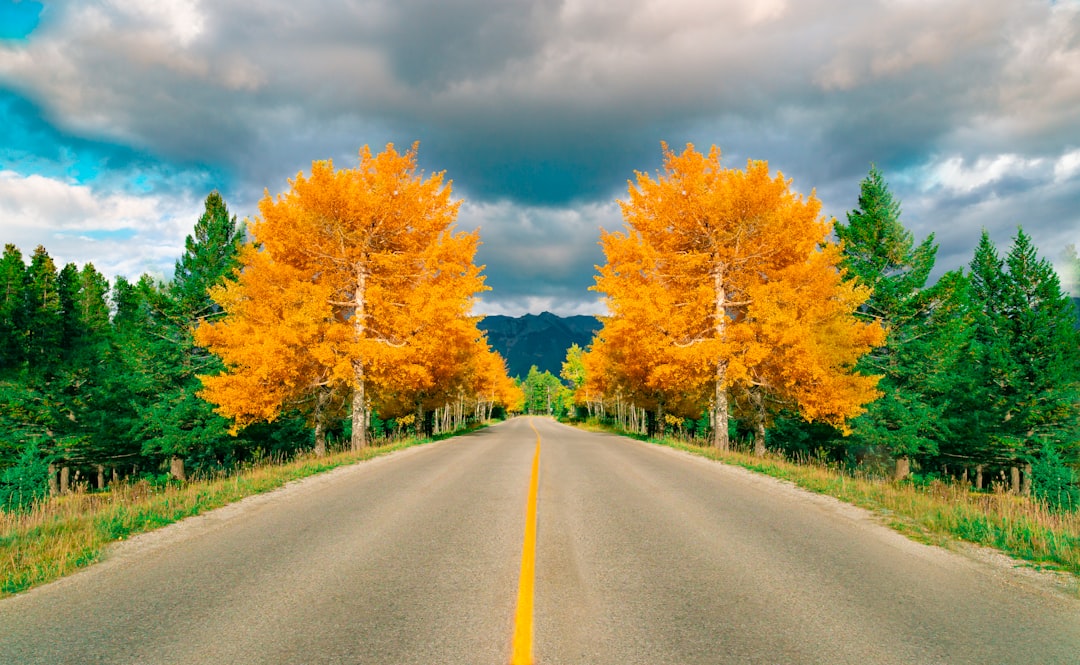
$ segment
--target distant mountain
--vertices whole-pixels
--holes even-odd
[[[537,315],[528,314],[521,317],[512,317],[496,315],[485,317],[478,326],[487,332],[490,345],[506,359],[509,375],[524,378],[533,364],[542,372],[546,370],[558,376],[568,348],[575,343],[584,348],[590,343],[595,332],[600,329],[601,324],[595,317],[587,316],[560,317],[548,312]]]
[[[521,317],[512,317],[497,315],[487,316],[479,323],[479,328],[487,332],[489,343],[507,362],[509,375],[524,378],[533,364],[542,372],[546,370],[558,376],[568,348],[575,343],[585,349],[602,325],[595,317],[587,316],[560,317],[547,311],[537,315],[528,314]],[[1077,325],[1080,329],[1080,298],[1072,298],[1078,317]]]

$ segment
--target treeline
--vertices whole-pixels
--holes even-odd
[[[276,201],[267,196],[250,230],[239,224],[217,192],[211,193],[168,283],[144,275],[135,283],[118,276],[112,284],[91,264],[57,267],[43,246],[26,261],[18,247],[8,244],[0,261],[0,507],[9,508],[80,485],[98,489],[119,478],[135,476],[159,480],[230,468],[244,461],[312,449],[324,453],[329,440],[366,445],[369,439],[404,433],[436,434],[519,407],[520,393],[468,313],[472,295],[483,287],[478,268],[471,263],[477,237],[451,229],[457,206],[448,202],[449,188],[429,179],[425,190],[414,173],[415,151],[400,156],[391,149],[373,159],[365,149],[359,169],[334,171],[330,162],[315,163],[311,180],[298,176],[293,190]],[[303,223],[315,219],[329,229],[338,248],[349,229],[327,226],[329,218],[353,224],[351,265],[346,254],[318,263],[333,250],[317,242],[325,237]],[[375,222],[390,220],[397,225],[397,237]],[[445,205],[438,212],[431,202],[440,196]]]
[[[602,235],[606,258],[595,288],[606,295],[611,313],[586,353],[569,354],[564,371],[582,411],[633,430],[652,433],[668,430],[704,438],[725,449],[731,440],[763,454],[767,448],[893,472],[899,477],[964,479],[981,489],[995,485],[1074,506],[1078,500],[1074,470],[1080,456],[1080,344],[1075,311],[1050,263],[1039,256],[1029,237],[1019,229],[1007,254],[1002,257],[984,231],[967,270],[952,270],[928,286],[938,248],[932,235],[918,244],[900,222],[900,206],[875,168],[862,183],[858,207],[833,227],[819,215],[820,203],[791,192],[782,176],[770,176],[765,162],[750,162],[745,171],[721,167],[718,151],[673,153],[665,147],[665,170],[655,179],[641,173],[622,206],[626,231]]]
[[[521,411],[526,414],[552,416],[559,419],[564,419],[574,414],[574,393],[557,377],[549,371],[540,372],[534,364],[524,379],[519,379],[518,383],[523,395]],[[581,349],[575,344],[570,349]]]
[[[288,453],[310,441],[301,419],[290,419],[234,437],[228,434],[229,423],[213,411],[213,406],[198,398],[198,374],[221,371],[220,361],[194,344],[190,328],[215,310],[206,290],[234,271],[244,233],[216,191],[206,198],[205,210],[188,239],[173,280],[165,284],[145,274],[136,283],[118,276],[112,285],[90,262],[80,268],[70,263],[59,269],[44,247],[36,248],[27,267],[19,248],[7,244],[0,265],[0,464],[0,499],[6,507],[40,498],[50,491],[65,491],[78,482],[99,488],[115,479],[132,475],[158,475],[169,462],[175,474],[183,475],[183,464],[200,469],[227,467],[256,454]]]

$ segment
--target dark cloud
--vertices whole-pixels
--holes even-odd
[[[29,41],[0,49],[0,78],[41,104],[46,129],[27,143],[46,153],[95,140],[102,170],[130,174],[125,157],[151,173],[193,171],[195,184],[219,178],[235,210],[250,215],[264,188],[277,193],[295,173],[319,158],[350,166],[360,144],[405,146],[420,139],[422,167],[446,172],[470,203],[461,219],[482,218],[492,306],[516,307],[546,299],[571,309],[591,306],[592,264],[598,261],[596,218],[619,224],[612,204],[636,169],[653,171],[661,167],[660,141],[721,146],[729,167],[765,158],[805,194],[816,188],[826,214],[840,217],[855,205],[859,182],[873,162],[883,169],[905,205],[906,219],[917,234],[939,233],[942,267],[953,267],[973,247],[981,227],[1005,228],[1020,211],[1037,242],[1061,243],[1079,234],[1080,218],[1066,206],[1080,191],[1075,174],[1064,177],[1053,166],[1080,146],[1080,6],[1074,3],[866,2],[836,10],[832,3],[779,0],[630,2],[469,0],[457,3],[375,0],[303,3],[176,0],[168,3],[58,2]]]
[[[388,54],[391,70],[396,77],[410,87],[434,91],[442,90],[453,82],[496,75],[509,62],[531,59],[543,45],[545,28],[552,23],[560,3],[550,0],[468,0],[453,3],[429,2],[425,0],[402,0],[391,5],[384,27],[374,38],[382,51]]]
[[[598,294],[587,291],[593,284],[594,266],[604,262],[598,240],[601,227],[616,228],[619,224],[619,214],[615,204],[584,204],[571,208],[525,207],[508,202],[492,203],[472,203],[465,201],[459,216],[460,226],[465,229],[479,228],[483,243],[478,251],[477,262],[486,266],[489,285],[498,292],[483,295],[484,301],[495,305],[480,308],[491,313],[504,313],[509,302],[532,311],[546,310],[566,314],[597,311]]]

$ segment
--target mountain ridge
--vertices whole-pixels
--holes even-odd
[[[558,376],[568,348],[575,343],[584,348],[591,342],[593,336],[601,327],[600,321],[594,316],[579,315],[562,317],[546,311],[539,314],[526,314],[520,317],[513,317],[502,315],[490,315],[481,320],[478,327],[487,333],[489,344],[506,360],[508,374],[524,379],[532,365],[536,365],[539,371],[548,371]]]

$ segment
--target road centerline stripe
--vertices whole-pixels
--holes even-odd
[[[532,465],[526,508],[526,517],[515,621],[512,645],[511,665],[532,665],[533,661],[532,649],[533,633],[533,606],[534,598],[538,479],[541,438],[530,416],[529,425],[536,434],[536,444]]]

